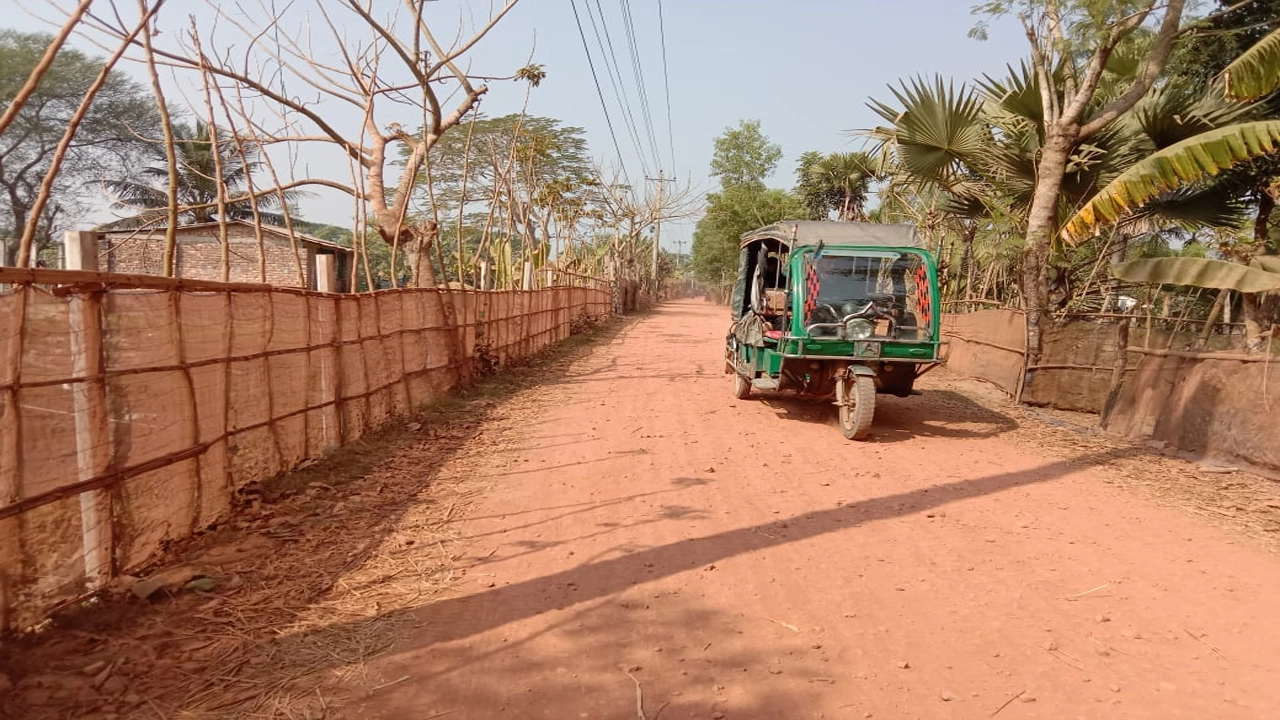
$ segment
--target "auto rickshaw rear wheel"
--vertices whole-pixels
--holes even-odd
[[[837,383],[837,391],[844,396],[837,398],[839,402],[839,419],[842,432],[848,440],[863,440],[871,427],[875,406],[875,386],[873,377],[859,374],[845,377]]]
[[[752,387],[751,380],[738,373],[734,372],[734,395],[735,399],[743,400],[748,398],[751,392]]]

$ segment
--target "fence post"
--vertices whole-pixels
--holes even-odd
[[[320,292],[331,293],[336,291],[336,273],[335,254],[316,253],[314,257],[314,275],[316,282],[316,290]]]
[[[99,237],[97,233],[92,231],[65,231],[64,236],[64,260],[66,269],[75,270],[99,271]]]
[[[74,378],[72,393],[78,480],[82,482],[96,477],[107,465],[102,460],[110,440],[107,432],[105,390],[102,384],[102,342],[101,303],[97,294],[76,294],[69,297],[68,326]],[[79,499],[81,518],[82,553],[86,590],[99,590],[111,578],[113,549],[111,496],[109,488],[100,488],[81,493]],[[97,233],[69,230],[64,236],[67,268],[75,270],[98,270]]]
[[[531,261],[526,260],[523,265],[522,282],[522,289],[526,291],[533,290],[534,277],[533,266]]]
[[[1117,325],[1116,340],[1116,353],[1109,388],[1100,413],[1100,425],[1106,429],[1112,412],[1119,397],[1120,391],[1123,385],[1125,371],[1127,367],[1128,359],[1127,348],[1129,341],[1131,318],[1123,317]]]

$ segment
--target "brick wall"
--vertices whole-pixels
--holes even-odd
[[[272,232],[264,232],[265,278],[260,274],[257,237],[252,227],[231,225],[227,228],[229,243],[229,282],[265,282],[272,285],[294,287],[310,287],[312,283],[313,263],[312,254],[300,241],[298,251],[301,256],[304,281],[299,283],[297,262],[289,239]],[[104,235],[101,250],[105,255],[107,272],[163,275],[164,232],[152,232],[133,235],[121,233]],[[179,230],[176,263],[176,276],[185,278],[216,281],[222,280],[222,251],[217,227]]]

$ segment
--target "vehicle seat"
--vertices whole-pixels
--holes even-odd
[[[764,301],[765,314],[775,316],[787,312],[787,294],[785,290],[781,289],[769,289],[764,291]]]

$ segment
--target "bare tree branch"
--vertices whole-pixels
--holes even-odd
[[[3,115],[0,115],[0,135],[4,132],[13,122],[54,62],[57,54],[71,33],[80,22],[87,12],[93,0],[81,0],[80,4],[73,10],[57,34],[46,48],[45,52],[32,71],[23,86],[11,100]]]
[[[36,198],[29,213],[30,218],[39,218],[49,200],[50,193],[70,146],[94,99],[107,80],[115,65],[140,33],[145,32],[148,24],[166,0],[157,0],[155,5],[143,16],[136,27],[127,35],[113,54],[107,59],[98,75],[87,90],[86,95],[68,122],[68,126],[57,146],[52,162],[42,181]],[[30,265],[33,240],[39,223],[29,223],[19,241],[18,266],[25,267]]]

